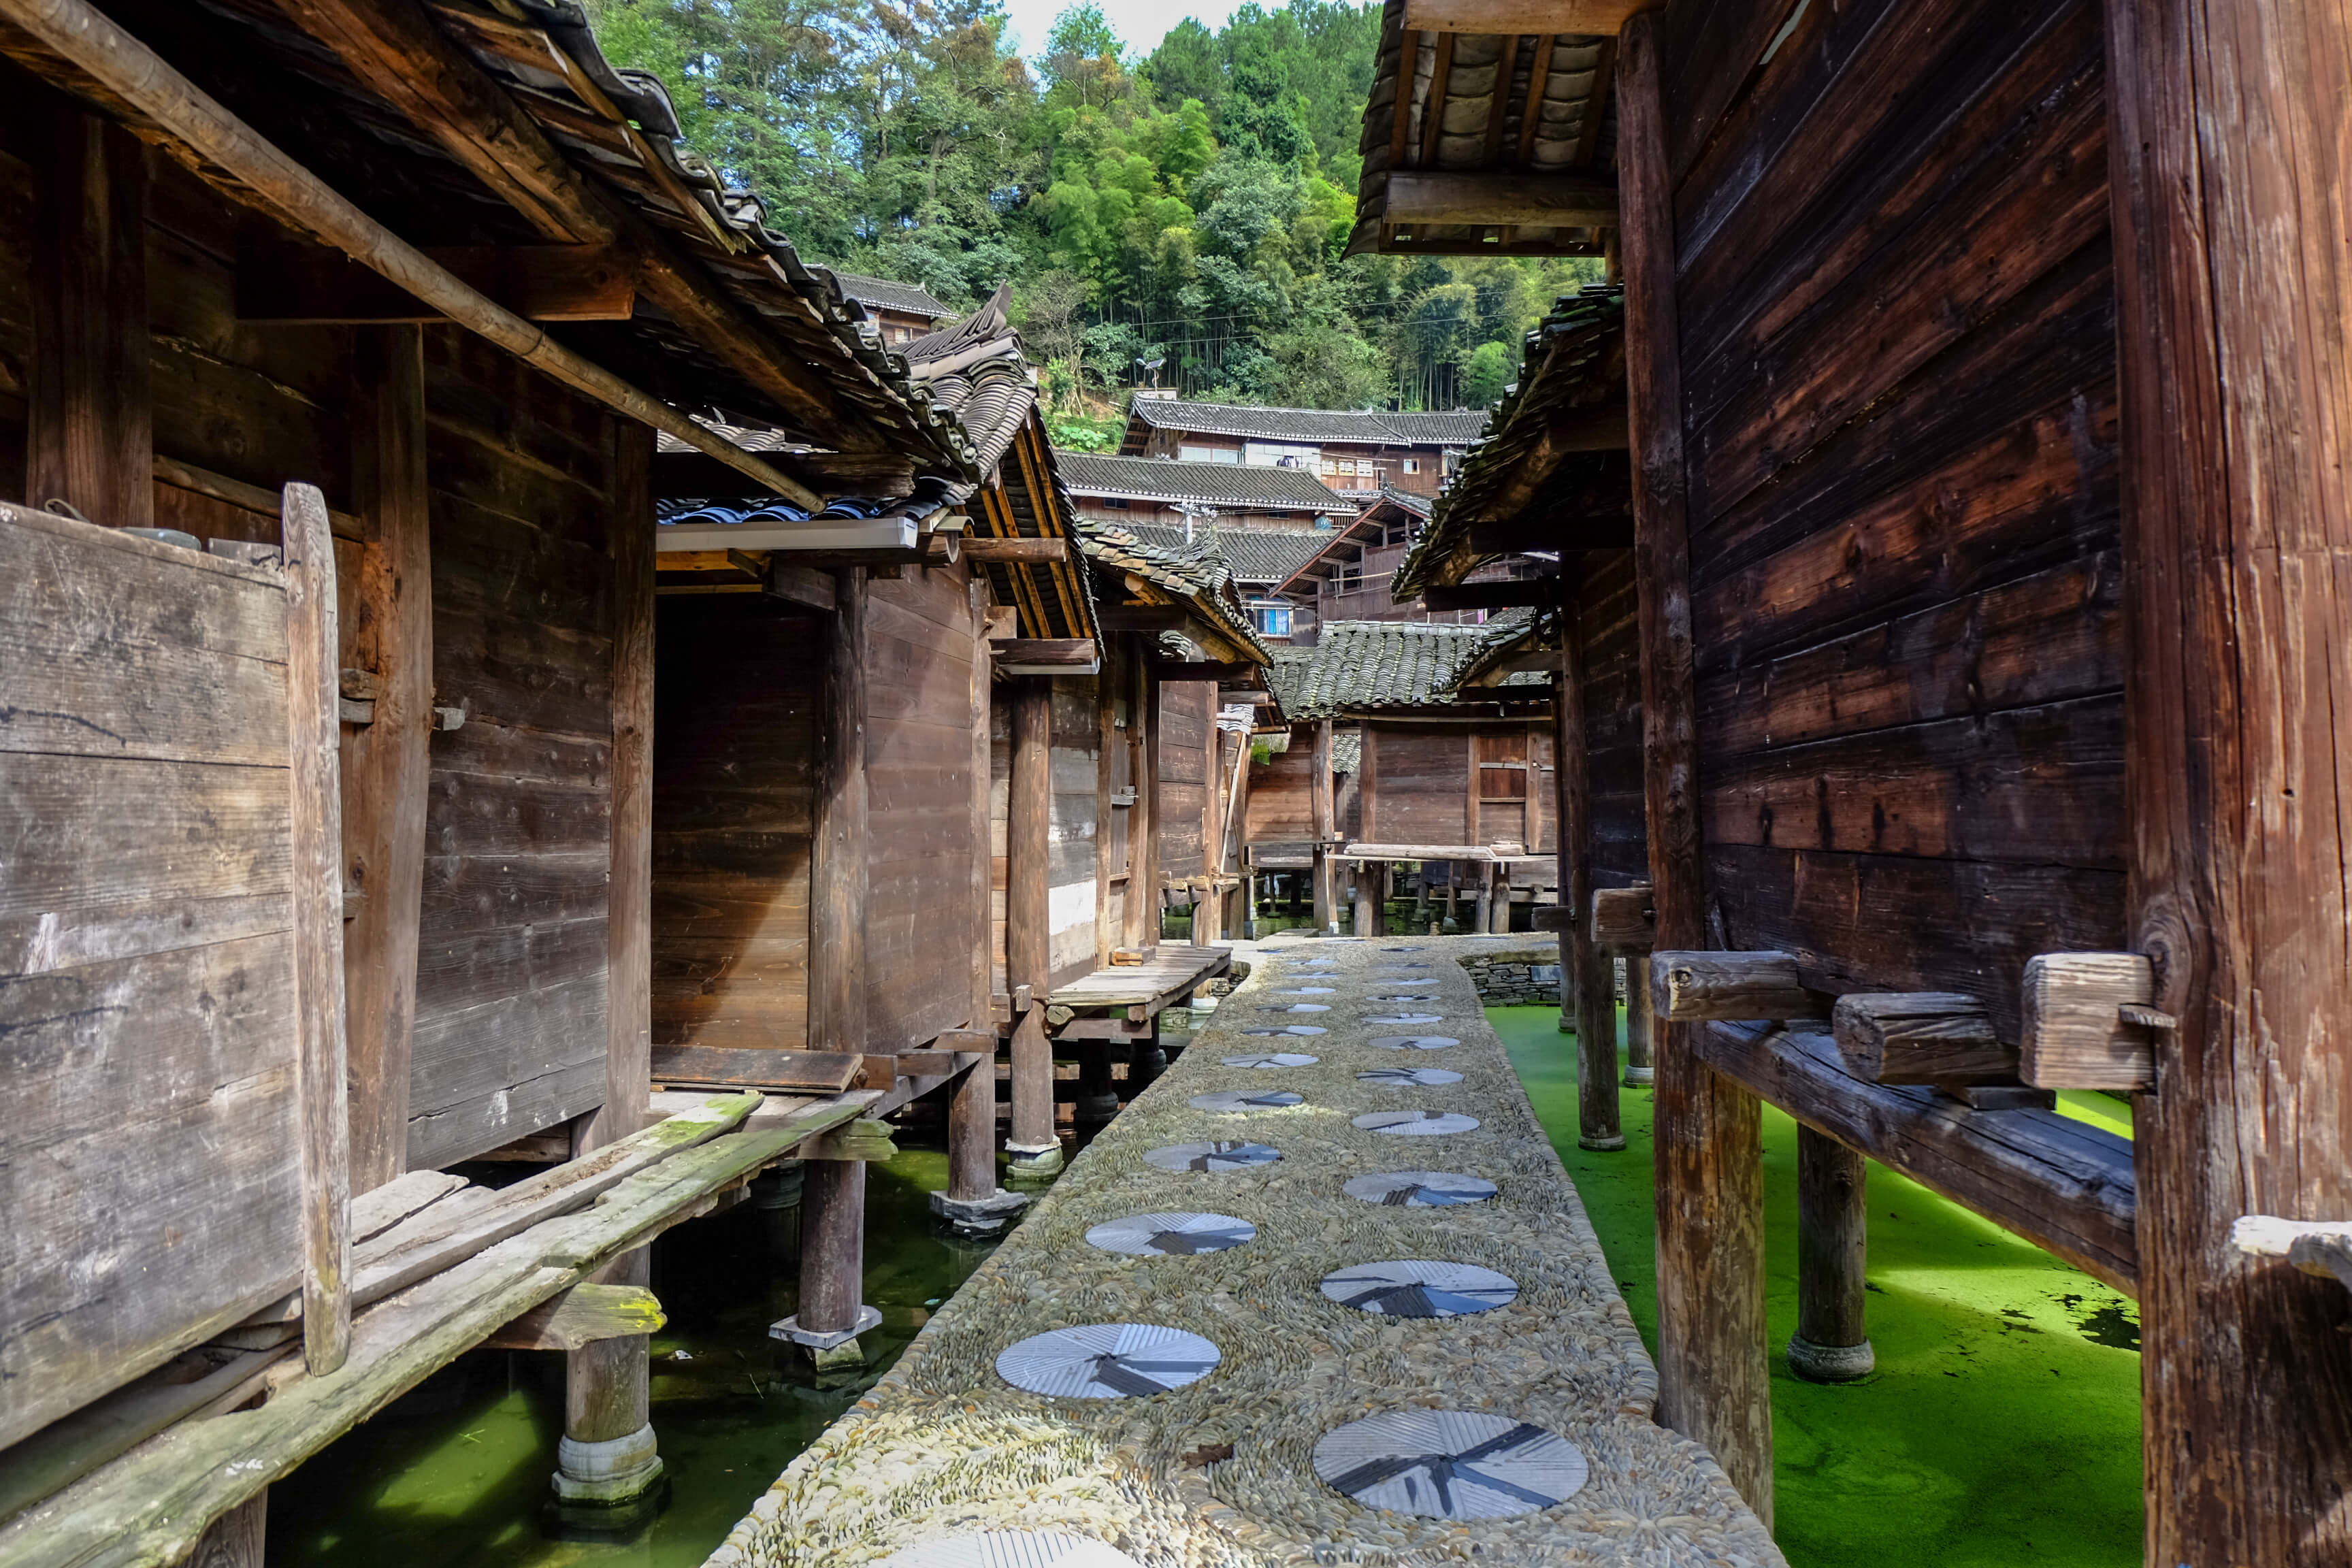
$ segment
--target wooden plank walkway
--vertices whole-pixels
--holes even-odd
[[[926,1562],[922,1549],[988,1531],[1065,1531],[1103,1542],[1149,1568],[1259,1568],[1320,1562],[1421,1563],[1779,1565],[1782,1557],[1705,1449],[1654,1425],[1657,1381],[1577,1198],[1457,961],[1492,940],[1405,938],[1358,942],[1276,938],[1164,1077],[1119,1114],[864,1400],[795,1460],[710,1560],[711,1568],[808,1568]],[[1183,1371],[1184,1347],[1078,1366],[1095,1397],[1024,1393],[1002,1375],[1038,1358],[1023,1342],[1047,1331],[1120,1322],[1153,1326],[1209,1342],[1214,1364]],[[1272,1162],[1199,1171],[1155,1152],[1211,1141],[1248,1141],[1279,1152]],[[1498,1189],[1487,1200],[1424,1206],[1363,1192],[1412,1185],[1381,1178],[1427,1171],[1439,1190]],[[1386,1424],[1420,1425],[1423,1450],[1384,1460],[1349,1441]],[[1384,1281],[1379,1265],[1471,1266],[1460,1279]],[[1298,1102],[1218,1111],[1199,1097],[1272,1093]],[[1449,1438],[1428,1420],[1437,1410],[1463,1413]],[[1447,1316],[1415,1315],[1430,1304],[1488,1309]],[[1157,1237],[1164,1256],[1112,1250]]]
[[[1050,993],[1049,1004],[1077,1009],[1128,1007],[1147,1009],[1143,1016],[1156,1013],[1205,980],[1226,972],[1233,950],[1223,946],[1161,945],[1146,963],[1102,967]]]

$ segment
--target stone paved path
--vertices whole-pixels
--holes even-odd
[[[1274,941],[1167,1075],[1122,1112],[858,1405],[793,1462],[710,1561],[726,1568],[851,1568],[928,1542],[999,1530],[1065,1531],[1108,1543],[1148,1568],[1239,1568],[1306,1563],[1780,1565],[1780,1554],[1705,1450],[1654,1424],[1656,1374],[1611,1279],[1586,1216],[1460,966],[1461,939],[1405,938],[1369,942]],[[1102,1374],[1129,1389],[1192,1378],[1147,1396],[1052,1397],[1023,1392],[997,1374],[999,1355],[1042,1331],[1123,1322],[1156,1325],[1206,1338],[1219,1355],[1206,1373],[1154,1371],[1149,1352]],[[1451,1173],[1495,1184],[1494,1199],[1421,1207],[1349,1195],[1395,1184],[1359,1179],[1402,1172]],[[1279,1161],[1217,1170],[1162,1169],[1147,1152],[1207,1141],[1256,1142],[1281,1151]],[[1443,1410],[1477,1416],[1443,1427],[1475,1451],[1455,1463],[1381,1464],[1382,1434],[1441,1444],[1440,1424],[1408,1413]],[[1189,1252],[1182,1236],[1239,1234],[1214,1223],[1186,1232],[1165,1216],[1206,1212],[1255,1228],[1246,1241]],[[1115,1234],[1160,1237],[1171,1250],[1123,1251],[1087,1244],[1087,1231],[1140,1215],[1162,1219]],[[1422,1290],[1366,1267],[1402,1260],[1461,1265]],[[1390,1507],[1366,1506],[1318,1479],[1318,1447],[1337,1427],[1385,1416],[1324,1448],[1325,1469]],[[1195,1108],[1195,1096],[1298,1094],[1299,1104],[1222,1112]],[[1532,1508],[1506,1517],[1423,1518],[1392,1506],[1410,1497],[1462,1512]],[[1372,1040],[1397,1036],[1458,1038],[1449,1048],[1381,1048]],[[1459,1073],[1458,1082],[1395,1083],[1396,1068]],[[1226,1065],[1276,1054],[1315,1057],[1311,1065]],[[1244,1031],[1295,1026],[1327,1031],[1255,1037]],[[1376,1025],[1373,1017],[1431,1015],[1440,1021]],[[1262,1012],[1305,1003],[1327,1013]],[[1582,1478],[1563,1502],[1535,1506]]]

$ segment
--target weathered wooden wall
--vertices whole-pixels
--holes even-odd
[[[1313,838],[1311,805],[1312,724],[1294,726],[1287,750],[1273,753],[1264,764],[1254,761],[1248,767],[1244,825],[1245,841],[1248,845],[1302,844]]]
[[[441,1166],[559,1123],[601,1104],[604,1081],[611,713],[611,557],[613,433],[609,416],[472,336],[440,328],[426,334],[427,466],[432,521],[435,681],[439,705],[465,707],[463,726],[433,735],[410,1114],[411,1167]]]
[[[1592,866],[1595,887],[1625,887],[1649,879],[1643,796],[1638,630],[1631,551],[1588,553],[1576,601],[1586,650],[1585,726],[1593,834]]]
[[[1063,677],[1054,679],[1051,704],[1051,845],[1048,897],[1052,984],[1062,984],[1091,972],[1097,966],[1097,838],[1101,826],[1099,765],[1103,747],[1095,677]]]
[[[653,940],[655,1043],[803,1049],[808,1040],[807,944],[814,728],[824,642],[818,622],[762,595],[697,595],[661,598],[657,624]]]
[[[1937,989],[1978,994],[2013,1038],[2022,963],[2036,952],[2115,948],[2124,938],[2122,732],[2114,339],[2100,9],[2087,0],[1890,0],[1805,8],[1769,60],[1757,64],[1784,8],[1680,0],[1661,25],[1675,219],[1702,803],[1711,889],[1730,946],[1794,951],[1809,984],[1833,991]]]
[[[1382,843],[1454,845],[1470,842],[1469,796],[1474,785],[1470,769],[1470,734],[1456,726],[1368,723],[1362,727],[1362,767],[1360,786],[1363,798],[1361,829],[1366,840]]]
[[[1171,682],[1160,688],[1159,790],[1156,804],[1161,875],[1171,879],[1197,877],[1206,871],[1205,847],[1213,837],[1206,825],[1217,797],[1216,760],[1216,687],[1210,681]]]
[[[986,912],[973,907],[971,836],[972,757],[971,686],[973,641],[966,575],[961,567],[912,572],[871,584],[866,623],[866,773],[869,866],[865,931],[869,1049],[913,1048],[971,1021],[972,994],[969,961]]]

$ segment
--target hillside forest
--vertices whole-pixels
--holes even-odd
[[[951,306],[969,306],[1009,279],[1016,321],[1045,373],[1057,440],[1097,447],[1111,437],[1125,391],[1143,376],[1206,400],[1335,407],[1433,408],[1485,405],[1517,371],[1521,337],[1559,294],[1598,277],[1597,261],[1342,256],[1353,222],[1360,120],[1380,34],[1379,5],[1299,0],[1278,11],[1246,4],[1216,33],[1187,18],[1146,56],[1130,51],[1091,2],[1064,10],[1034,63],[1008,47],[1003,12],[989,0],[587,0],[601,44],[614,64],[655,73],[672,92],[688,148],[765,200],[771,223],[813,261],[921,284]]]

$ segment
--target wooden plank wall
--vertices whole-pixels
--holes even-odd
[[[1585,715],[1593,829],[1593,879],[1595,887],[1626,887],[1649,880],[1643,767],[1643,737],[1638,637],[1632,551],[1591,553],[1579,588],[1578,604],[1586,650]]]
[[[1205,825],[1217,795],[1215,710],[1217,687],[1211,681],[1170,682],[1160,687],[1159,717],[1160,731],[1157,807],[1160,870],[1164,879],[1181,879],[1200,876],[1206,871],[1205,847],[1212,837]]]
[[[427,459],[432,521],[435,677],[438,704],[466,708],[462,727],[433,735],[408,1155],[412,1168],[445,1165],[567,1120],[601,1103],[604,1081],[611,709],[610,522],[614,455],[610,416],[474,337],[447,327],[426,332]]]
[[[1052,682],[1050,774],[1052,786],[1048,897],[1051,983],[1058,986],[1092,972],[1097,963],[1098,773],[1101,746],[1096,677],[1060,677]]]
[[[655,1043],[798,1049],[808,1044],[807,948],[813,764],[823,642],[821,623],[759,595],[666,596],[657,601],[653,910]]]
[[[909,1049],[971,1023],[972,992],[967,955],[976,944],[985,912],[973,907],[971,831],[972,749],[971,686],[973,643],[966,573],[959,568],[908,571],[901,578],[871,584],[866,621],[866,763],[869,866],[865,933],[869,1049]]]
[[[1470,731],[1460,726],[1366,723],[1362,728],[1362,833],[1366,840],[1383,843],[1452,845],[1470,842]]]
[[[1312,839],[1311,787],[1313,724],[1294,725],[1287,750],[1274,753],[1265,764],[1253,760],[1247,773],[1244,822],[1245,842],[1250,845],[1300,844]]]
[[[1804,9],[1783,45],[1759,68],[1779,8],[1676,0],[1663,28],[1674,153],[1703,815],[1712,886],[1729,946],[1796,952],[1808,984],[1832,991],[1936,989],[1978,994],[2013,1038],[2022,963],[2036,952],[2116,948],[2124,941],[2124,816],[2114,337],[2100,10],[2088,0],[1882,0]]]

